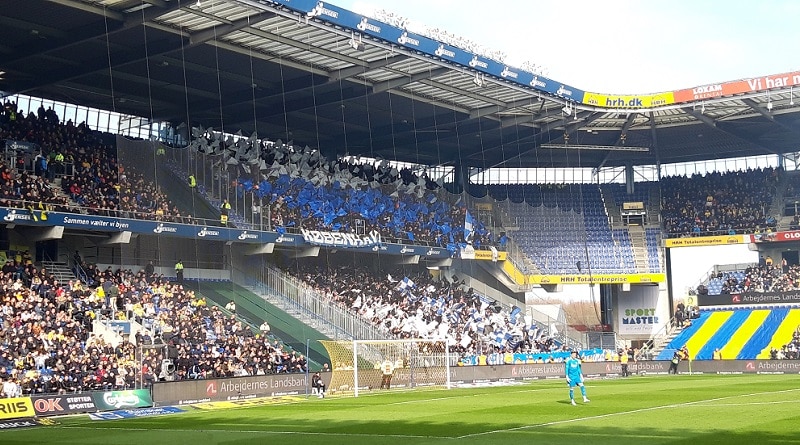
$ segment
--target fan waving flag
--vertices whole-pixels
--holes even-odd
[[[464,231],[464,241],[471,242],[474,232],[474,220],[472,216],[468,210],[467,210],[465,214]]]

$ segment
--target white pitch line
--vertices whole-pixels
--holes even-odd
[[[228,434],[233,433],[270,435],[297,435],[330,436],[363,437],[414,439],[453,439],[452,437],[440,436],[418,435],[386,434],[370,434],[329,432],[289,431],[249,430],[201,429],[203,430],[191,429],[157,428],[112,427],[70,426],[62,426],[58,425],[51,428],[72,429],[100,431],[109,430],[139,432],[152,432],[156,433],[164,431],[168,432],[195,433],[203,434],[218,433]]]
[[[529,425],[519,427],[481,432],[456,437],[456,439],[462,439],[499,433],[517,431],[542,427],[586,421],[638,413],[664,409],[676,408],[723,400],[760,395],[775,394],[800,391],[800,388],[794,389],[746,394],[729,396],[674,404],[657,406],[626,411],[584,417]],[[711,406],[718,406],[712,404]]]

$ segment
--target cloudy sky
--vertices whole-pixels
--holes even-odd
[[[795,25],[800,13],[800,0],[701,0],[508,0],[495,2],[470,0],[331,0],[332,4],[357,12],[381,9],[393,12],[419,24],[442,29],[488,47],[506,52],[512,65],[527,60],[546,67],[548,77],[584,90],[603,93],[640,94],[688,88],[705,84],[800,70],[797,46],[800,41],[800,26]]]

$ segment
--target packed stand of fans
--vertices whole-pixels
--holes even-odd
[[[444,190],[442,180],[435,181],[424,172],[416,172],[409,168],[398,169],[385,160],[371,162],[349,159],[327,160],[316,150],[275,142],[264,142],[255,136],[234,140],[217,132],[200,128],[193,130],[194,138],[188,148],[190,153],[202,153],[214,164],[224,166],[228,174],[235,178],[236,194],[253,198],[252,214],[260,217],[268,211],[270,227],[278,232],[296,232],[300,229],[370,234],[374,230],[387,240],[438,245],[454,251],[466,242],[464,231],[466,211],[463,205],[449,202],[454,196]],[[479,242],[488,242],[490,237],[480,222],[475,221],[475,232]],[[198,189],[203,193],[202,183]]]
[[[420,338],[436,340],[447,340],[451,351],[464,357],[492,353],[547,353],[561,350],[562,345],[546,334],[546,330],[534,323],[528,325],[518,307],[508,311],[478,295],[474,290],[461,284],[435,278],[426,270],[405,274],[399,270],[372,273],[345,265],[338,266],[323,264],[318,266],[308,263],[287,272],[296,276],[330,302],[345,307],[396,338]]]
[[[761,169],[724,173],[715,172],[704,175],[695,174],[690,177],[669,177],[661,179],[662,195],[662,215],[665,230],[669,237],[679,237],[721,235],[774,231],[777,223],[776,219],[767,213],[770,207],[782,174],[782,169],[765,168]]]
[[[71,120],[61,124],[56,113],[50,108],[46,110],[41,106],[37,112],[26,115],[18,110],[15,103],[6,101],[0,115],[0,140],[10,140],[29,144],[15,155],[16,165],[0,165],[2,183],[0,205],[8,207],[27,208],[38,217],[41,211],[81,212],[96,215],[192,223],[191,215],[182,215],[178,208],[150,181],[141,174],[119,165],[114,145],[103,144],[103,138],[83,123],[76,126]],[[63,175],[61,187],[72,202],[55,193],[53,181],[56,175]]]
[[[0,295],[0,379],[5,389],[0,397],[46,393],[70,393],[93,390],[127,389],[149,385],[160,379],[206,378],[279,373],[306,372],[306,357],[286,349],[268,336],[256,335],[233,315],[226,314],[216,306],[208,307],[203,299],[179,285],[169,283],[161,277],[140,272],[91,268],[96,285],[89,285],[76,280],[61,284],[46,270],[35,267],[28,255],[23,254],[4,265]],[[135,320],[151,328],[135,337],[143,355],[137,358],[137,346],[126,340],[114,346],[92,333],[92,323],[98,317]],[[175,366],[172,376],[163,375],[162,360],[170,358]]]

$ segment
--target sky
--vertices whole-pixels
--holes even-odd
[[[497,2],[470,0],[331,0],[333,4],[355,12],[383,9],[429,27],[442,29],[487,47],[505,52],[511,65],[519,66],[525,60],[547,67],[546,75],[552,79],[586,91],[617,94],[642,94],[696,87],[707,84],[800,70],[800,59],[796,50],[800,37],[800,26],[795,25],[800,12],[800,0],[511,0]]]

